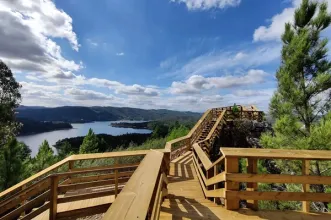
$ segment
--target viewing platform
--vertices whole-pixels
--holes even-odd
[[[127,151],[104,153],[73,155],[36,174],[12,187],[0,193],[0,220],[9,219],[76,219],[81,217],[94,216],[90,219],[235,219],[259,219],[282,220],[325,219],[331,219],[331,215],[327,213],[310,213],[310,202],[331,202],[331,194],[310,192],[310,184],[331,184],[331,176],[310,176],[311,160],[331,160],[331,151],[285,150],[242,148],[229,148],[218,146],[220,156],[215,160],[211,160],[210,152],[215,149],[216,140],[220,138],[223,127],[237,119],[263,121],[263,112],[259,111],[253,106],[247,107],[239,106],[239,111],[235,111],[230,107],[216,108],[207,110],[201,118],[186,136],[167,142],[165,149],[153,150]],[[300,161],[303,172],[297,175],[259,173],[257,165],[259,160],[266,159],[291,160]],[[259,210],[258,202],[263,200],[284,201],[302,201],[302,211],[275,211]],[[302,192],[272,191],[259,191],[258,183],[285,183],[302,184]],[[247,161],[246,172],[240,172],[239,165],[239,159]],[[247,207],[243,209],[240,201],[246,201]],[[240,183],[246,183],[246,189],[240,188]]]

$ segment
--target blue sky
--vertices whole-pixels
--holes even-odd
[[[101,0],[95,1],[83,0],[59,0],[53,1],[16,0],[0,2],[0,16],[3,20],[0,29],[6,29],[7,33],[0,33],[0,49],[0,58],[11,67],[17,79],[22,85],[23,105],[59,106],[63,105],[106,106],[124,106],[146,108],[163,108],[180,110],[203,111],[207,108],[228,105],[235,103],[256,105],[263,110],[267,110],[269,101],[276,87],[275,74],[280,62],[279,58],[281,47],[280,36],[284,28],[285,22],[291,22],[295,8],[300,4],[300,0],[167,0],[152,1],[148,0]]]

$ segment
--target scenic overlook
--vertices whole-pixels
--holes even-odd
[[[0,220],[158,220],[205,220],[331,220],[331,0],[0,0]]]

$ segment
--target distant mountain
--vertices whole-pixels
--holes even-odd
[[[16,116],[19,118],[25,118],[34,120],[39,121],[60,121],[72,123],[81,123],[95,121],[104,121],[127,120],[176,120],[180,121],[187,120],[196,120],[201,117],[201,113],[187,112],[175,111],[163,109],[153,109],[149,110],[136,108],[120,107],[97,107],[99,106],[92,107],[70,106],[57,107],[53,108],[43,107],[37,107],[21,106],[16,109]]]

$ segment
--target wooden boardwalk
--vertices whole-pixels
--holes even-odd
[[[168,177],[169,181],[168,188],[168,198],[163,203],[161,208],[160,219],[171,219],[175,220],[180,219],[222,219],[226,220],[237,219],[237,220],[250,219],[254,220],[258,219],[281,220],[302,220],[315,219],[322,220],[331,219],[331,214],[321,214],[307,213],[292,211],[254,211],[247,209],[241,209],[238,211],[230,211],[225,209],[222,205],[218,205],[211,201],[205,198],[203,192],[196,174],[192,159],[191,152],[187,152],[186,154],[172,161],[170,165],[170,172]]]

